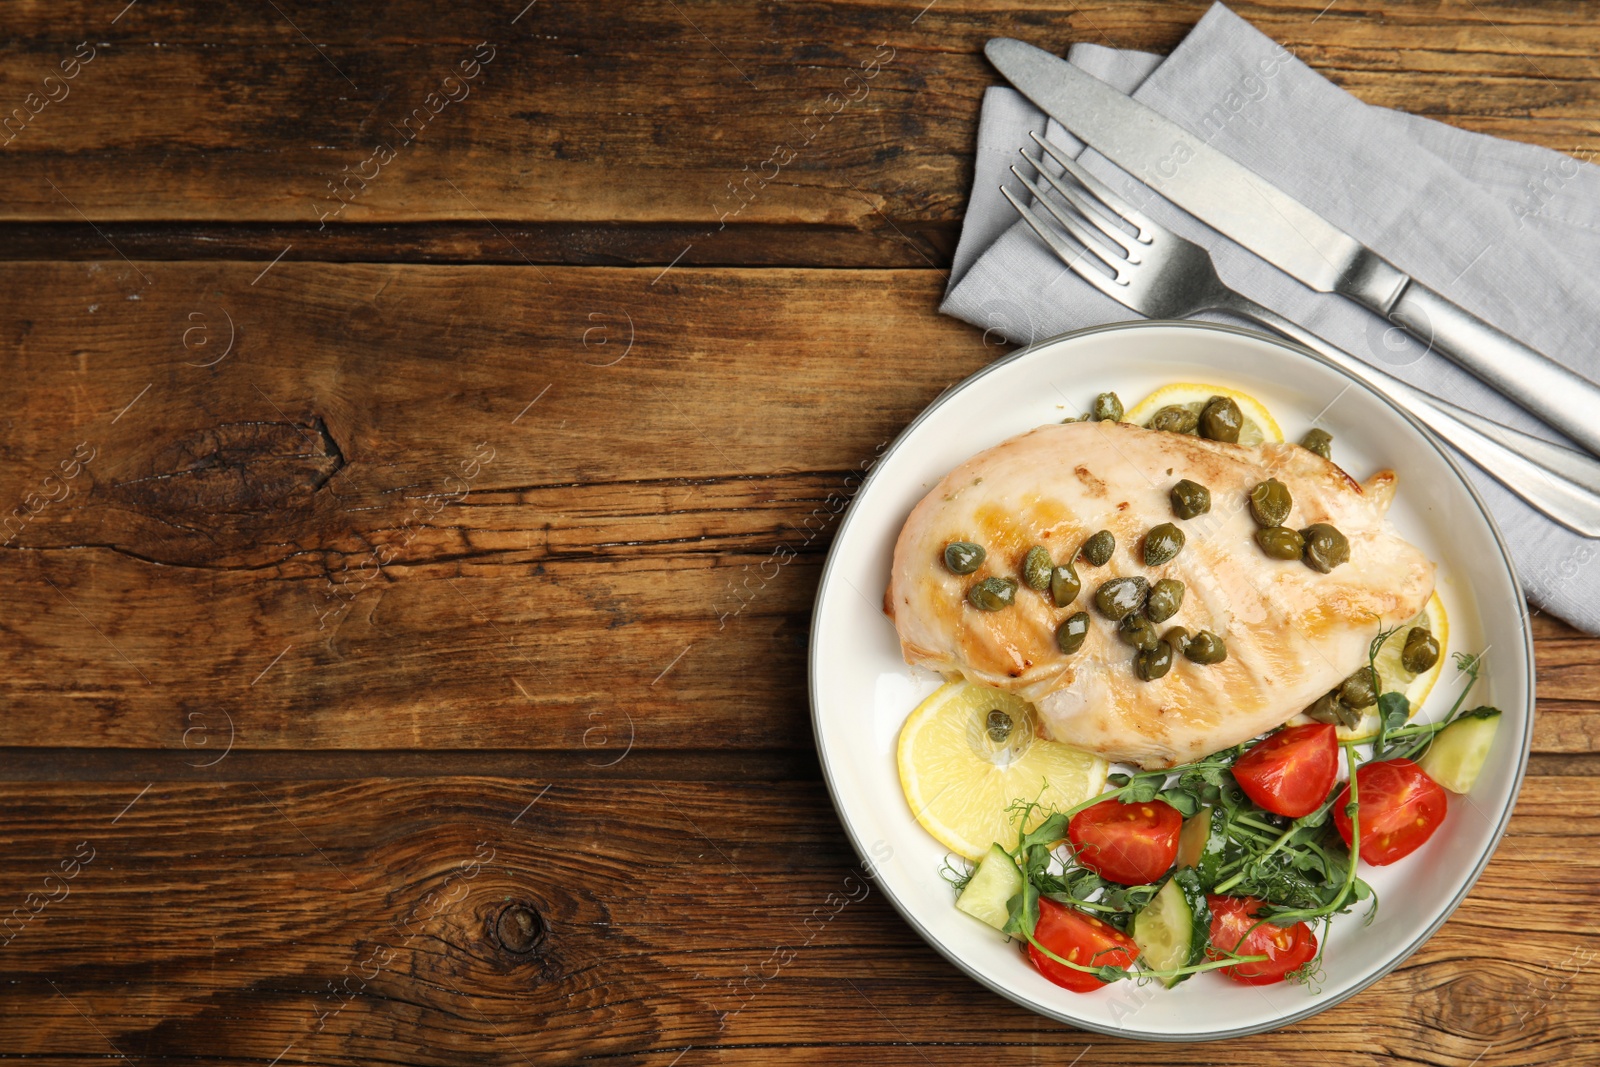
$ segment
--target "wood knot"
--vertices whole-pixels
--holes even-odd
[[[503,908],[494,921],[495,936],[500,945],[508,951],[517,954],[527,954],[533,952],[542,942],[546,933],[546,926],[540,915],[529,903],[516,902]]]
[[[160,515],[179,515],[191,521],[208,516],[217,519],[251,513],[271,514],[297,498],[302,499],[316,492],[346,463],[344,455],[320,417],[313,417],[308,427],[284,421],[223,423],[163,444],[132,476],[111,485],[110,490],[120,501]]]

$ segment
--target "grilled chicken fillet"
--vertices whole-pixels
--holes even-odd
[[[1434,565],[1384,518],[1396,486],[1393,472],[1382,471],[1362,486],[1322,457],[1296,445],[1276,443],[1247,447],[1108,422],[1043,426],[976,455],[947,476],[913,509],[896,544],[885,610],[894,620],[907,662],[1015,692],[1038,705],[1047,736],[1117,760],[1157,768],[1184,763],[1246,740],[1284,723],[1363,664],[1373,635],[1418,615],[1434,588]],[[1223,637],[1229,654],[1221,664],[1199,665],[1178,656],[1166,676],[1146,683],[1134,676],[1132,650],[1093,606],[1094,591],[1109,578],[1129,575],[1179,579],[1187,587],[1181,610],[1156,629],[1209,630]],[[1272,560],[1257,546],[1247,500],[1250,489],[1273,476],[1292,491],[1291,528],[1331,522],[1350,542],[1350,561],[1325,575],[1298,561]],[[1083,540],[1102,528],[1116,535],[1116,552],[1103,568],[1074,561],[1084,587],[1076,602],[1058,609],[1045,594],[1020,583],[1013,605],[993,613],[972,607],[964,595],[973,584],[989,576],[1019,578],[1023,556],[1033,544],[1045,546],[1058,564],[1074,558]],[[1185,548],[1165,566],[1146,567],[1138,548],[1145,531],[1173,521],[1187,534]],[[1167,492],[1185,477],[1210,489],[1212,510],[1189,521],[1174,518]],[[941,563],[945,545],[957,540],[982,544],[988,556],[975,574],[955,575]],[[1061,620],[1082,609],[1092,616],[1086,643],[1071,656],[1060,653],[1054,635]]]

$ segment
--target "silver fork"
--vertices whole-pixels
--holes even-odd
[[[1166,229],[1124,201],[1076,161],[1033,133],[1029,135],[1073,180],[1057,179],[1023,148],[1022,155],[1060,198],[1053,198],[1015,167],[1009,169],[1034,194],[1034,207],[1024,204],[1007,188],[1000,189],[1030,227],[1075,274],[1135,312],[1153,319],[1183,319],[1207,310],[1224,311],[1257,323],[1313,350],[1403,408],[1531,506],[1568,528],[1590,538],[1600,538],[1600,461],[1498,423],[1438,399],[1376,369],[1227,286],[1219,276],[1206,249]],[[1075,249],[1036,208],[1041,207],[1083,247]],[[1138,231],[1130,234],[1119,222]]]

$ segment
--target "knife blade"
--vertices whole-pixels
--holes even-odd
[[[1512,400],[1595,453],[1600,455],[1600,387],[1473,315],[1418,282],[1303,203],[1169,119],[1051,53],[1016,39],[994,38],[984,48],[990,61],[1012,85],[1089,146],[1178,206],[1314,290],[1340,294],[1372,310],[1474,373]]]

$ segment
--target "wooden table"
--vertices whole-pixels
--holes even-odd
[[[13,916],[0,951],[0,1052],[27,1062],[298,1064],[1123,1063],[1596,1063],[1600,642],[1536,618],[1540,697],[1534,757],[1510,833],[1470,900],[1402,969],[1341,1006],[1282,1032],[1228,1043],[1156,1049],[1078,1032],[1028,1013],[975,985],[923,944],[859,872],[821,782],[809,725],[804,654],[818,570],[859,467],[945,387],[997,357],[995,340],[934,312],[966,199],[988,36],[1170,49],[1204,9],[1198,4],[937,0],[933,3],[393,3],[354,10],[295,2],[178,6],[113,2],[18,6],[7,12],[0,238],[3,459],[0,908]],[[1275,1],[1239,12],[1360,97],[1572,152],[1600,148],[1599,24],[1586,8],[1529,2],[1331,4]]]

